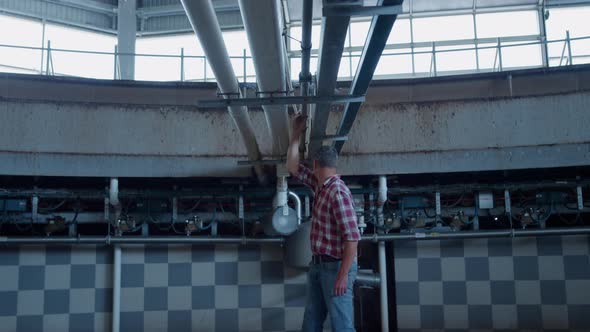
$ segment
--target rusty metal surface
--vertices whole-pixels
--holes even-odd
[[[20,75],[0,75],[0,174],[9,175],[181,177],[186,176],[223,176],[234,177],[251,176],[250,167],[237,167],[237,160],[246,160],[246,152],[226,110],[200,110],[193,106],[201,98],[211,99],[215,94],[215,88],[208,84],[195,84],[116,82],[41,77],[37,79]],[[507,95],[500,75],[479,79],[439,79],[403,86],[396,83],[386,86],[380,83],[372,88],[344,147],[340,170],[345,175],[391,174],[511,169],[590,165],[590,69],[513,75],[513,98]],[[251,115],[263,155],[270,157],[272,144],[263,111],[254,111]],[[329,117],[327,134],[334,134],[342,113],[332,112]],[[412,92],[402,99],[398,92],[404,89]]]

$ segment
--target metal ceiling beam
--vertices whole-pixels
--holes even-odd
[[[328,7],[323,9],[323,16],[363,16],[386,15],[395,15],[403,13],[403,9],[401,5],[395,5],[391,6],[364,6],[360,7],[356,6],[346,7]]]
[[[138,16],[141,18],[145,18],[165,16],[185,15],[184,8],[180,5],[166,5],[164,6],[142,7],[137,9]],[[221,6],[214,6],[215,13],[230,12],[240,12],[239,6],[229,5],[223,5]]]
[[[351,88],[351,94],[365,94],[373,77],[376,68],[396,19],[398,15],[380,15],[374,17],[371,23],[365,44]],[[346,104],[343,115],[336,135],[346,136],[350,131],[362,104],[361,102],[353,102]],[[401,5],[404,0],[381,0],[383,6],[394,5]],[[344,145],[344,141],[337,141],[334,146],[339,153]]]
[[[334,95],[334,91],[336,87],[337,78],[347,33],[350,21],[350,16],[323,17],[320,41],[320,54],[318,62],[317,87],[316,96],[329,96]],[[316,107],[313,117],[311,136],[316,137],[325,136],[326,129],[329,115],[330,104],[321,104]],[[312,153],[323,144],[321,141],[312,141],[309,146],[309,151]]]
[[[362,102],[366,99],[361,95],[357,96],[353,95],[337,95],[335,96],[297,96],[275,97],[245,98],[233,98],[214,100],[207,100],[199,101],[197,105],[198,108],[220,108],[232,106],[240,106],[257,107],[273,105],[282,105],[303,104],[307,105],[312,104],[326,104],[339,103]]]
[[[81,9],[97,13],[114,15],[117,10],[117,6],[101,2],[90,0],[44,0],[47,2],[68,7]]]

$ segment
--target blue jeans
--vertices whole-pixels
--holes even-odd
[[[323,331],[323,324],[328,313],[330,314],[332,330],[340,332],[343,331],[355,331],[354,327],[353,310],[353,287],[357,272],[357,264],[354,262],[348,274],[348,281],[347,290],[345,294],[341,296],[334,296],[333,291],[337,274],[342,262],[330,262],[328,263],[310,264],[310,268],[308,273],[307,294],[307,301],[304,316],[302,330],[305,332],[319,332]]]

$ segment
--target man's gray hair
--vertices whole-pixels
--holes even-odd
[[[331,146],[321,146],[313,155],[312,159],[318,161],[320,167],[325,167],[336,168],[338,161],[338,154],[335,148]]]

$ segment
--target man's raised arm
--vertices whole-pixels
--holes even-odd
[[[306,127],[307,117],[300,115],[293,120],[292,134],[288,151],[287,156],[287,168],[290,173],[294,176],[298,176],[300,159],[299,156],[299,147],[301,136]]]

